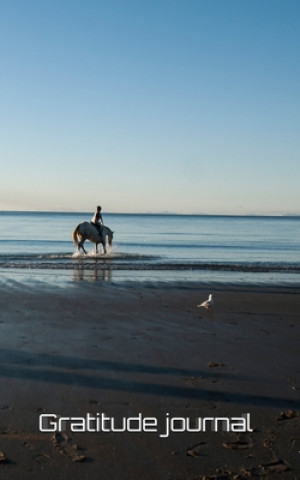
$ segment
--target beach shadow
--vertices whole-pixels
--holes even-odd
[[[165,397],[176,397],[214,402],[229,402],[246,405],[299,408],[294,401],[289,398],[275,398],[271,394],[262,396],[254,393],[241,393],[223,390],[206,390],[200,382],[190,387],[179,385],[170,385],[170,381],[176,376],[175,381],[182,381],[182,376],[205,376],[209,378],[215,375],[220,376],[220,371],[216,374],[207,370],[199,371],[180,369],[169,367],[160,367],[119,362],[83,359],[59,355],[40,354],[2,349],[0,353],[0,377],[51,383],[67,385],[103,390],[140,393],[146,395],[157,395]],[[112,378],[120,372],[124,374],[122,378]],[[242,382],[246,377],[236,377],[237,382]],[[136,379],[139,374],[143,375],[142,379]],[[108,377],[104,376],[104,372],[108,372]],[[231,379],[231,374],[227,372]]]
[[[27,366],[31,368],[35,366],[39,368],[43,366],[54,368],[58,368],[69,369],[73,371],[77,369],[86,370],[105,371],[152,374],[162,375],[164,374],[181,377],[199,377],[205,375],[207,376],[207,371],[191,369],[170,367],[156,366],[103,360],[99,360],[67,356],[54,354],[38,353],[7,349],[0,349],[0,376],[4,364],[14,365],[21,365],[23,368]],[[219,378],[219,373],[211,371],[209,375],[210,378],[214,377]],[[222,372],[223,376],[229,375],[233,378],[233,374],[226,372]]]

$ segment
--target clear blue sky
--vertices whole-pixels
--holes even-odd
[[[0,210],[55,210],[92,211],[100,203],[104,212],[157,212],[243,214],[256,213],[271,214],[300,213],[300,161],[299,157],[300,121],[300,4],[298,0],[37,0],[2,0],[1,5],[0,30],[1,69],[0,78]]]

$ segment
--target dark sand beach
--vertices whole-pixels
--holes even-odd
[[[142,478],[151,480],[242,479],[250,478],[295,480],[300,477],[299,392],[299,333],[300,289],[259,286],[242,286],[148,283],[111,284],[103,282],[78,282],[64,288],[4,281],[1,286],[0,411],[0,478],[5,480],[22,479],[78,479],[129,480]],[[95,415],[103,413],[120,425],[123,418],[149,418],[157,420],[157,431],[93,432],[73,432],[68,424],[62,432],[44,432],[39,429],[40,415],[54,414],[66,417],[86,417],[87,413]],[[173,431],[164,437],[166,417],[180,419],[172,425],[179,430],[184,420],[208,417],[239,417],[249,413],[252,431],[241,432],[213,431]],[[215,293],[216,303],[212,312],[196,308],[198,303],[206,299],[209,293]]]

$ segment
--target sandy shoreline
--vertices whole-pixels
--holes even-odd
[[[299,397],[299,333],[300,289],[256,286],[145,284],[141,283],[121,284],[75,282],[67,288],[11,282],[1,284],[0,353],[1,392],[0,409],[0,474],[3,479],[31,478],[130,479],[272,478],[295,479],[299,476]],[[69,430],[63,435],[39,432],[39,415],[53,413],[64,416],[80,417],[102,412],[119,422],[124,418],[142,416],[157,419],[158,432],[112,432],[74,433]],[[195,419],[199,417],[239,417],[245,413],[250,413],[253,432],[242,433],[222,432],[171,432],[167,439],[159,436],[164,427],[167,412],[172,417]],[[216,296],[216,305],[212,313],[197,309],[196,305],[210,294],[212,287]]]

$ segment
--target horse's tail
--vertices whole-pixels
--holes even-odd
[[[72,234],[72,238],[75,245],[78,246],[78,237],[77,232],[78,234],[78,229],[79,225],[77,225],[77,227],[73,230]]]

